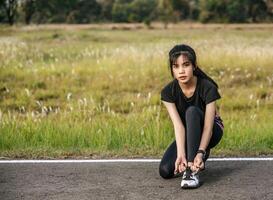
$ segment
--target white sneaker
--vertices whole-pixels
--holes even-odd
[[[191,171],[190,168],[186,168],[186,170],[184,172],[181,183],[181,188],[185,189],[188,188],[196,188],[200,186],[199,180],[199,176],[198,174]]]

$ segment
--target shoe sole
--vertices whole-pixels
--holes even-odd
[[[193,187],[194,186],[190,186],[186,184],[183,186],[180,187],[183,189],[195,189],[199,187],[200,187],[200,182],[198,185]]]

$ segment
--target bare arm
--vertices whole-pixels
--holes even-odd
[[[201,140],[200,144],[199,149],[206,150],[207,147],[210,141],[212,135],[212,131],[213,127],[215,114],[216,108],[216,101],[214,101],[206,105],[206,110],[205,115],[204,126]]]
[[[173,123],[175,134],[177,149],[177,157],[183,156],[184,157],[186,156],[185,149],[185,128],[178,113],[177,109],[174,103],[170,103],[168,102],[162,101],[166,107],[170,117]]]

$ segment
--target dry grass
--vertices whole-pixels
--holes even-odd
[[[214,151],[214,155],[256,155],[272,153],[273,145],[272,123],[273,97],[272,81],[273,52],[272,25],[242,25],[242,30],[240,25],[217,25],[178,24],[168,29],[146,29],[122,30],[123,25],[113,31],[110,25],[53,25],[6,28],[0,29],[0,156],[11,157],[36,157],[105,156],[160,156],[174,137],[171,123],[165,109],[160,101],[160,90],[171,78],[167,66],[167,57],[169,49],[175,44],[183,42],[189,44],[196,49],[200,66],[219,83],[222,98],[218,103],[222,117],[225,123],[225,135],[221,143]],[[123,26],[138,26],[133,24]]]

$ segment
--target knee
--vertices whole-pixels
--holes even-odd
[[[160,165],[159,168],[159,173],[162,178],[167,179],[172,178],[174,174],[170,169],[170,168],[169,166],[165,164],[166,165]]]
[[[188,107],[185,114],[186,118],[193,117],[203,116],[202,115],[202,111],[200,110],[201,109],[195,106],[191,106],[189,107]]]

